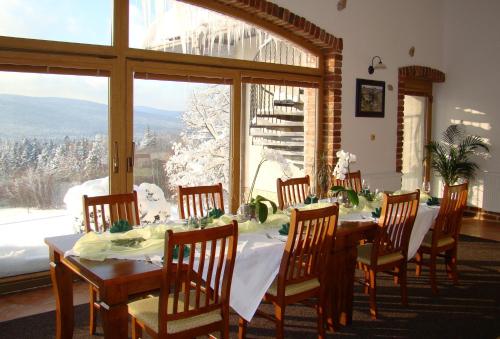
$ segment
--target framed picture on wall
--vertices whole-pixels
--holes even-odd
[[[356,110],[355,117],[370,117],[383,118],[385,111],[385,81],[379,81],[363,79],[356,79]]]

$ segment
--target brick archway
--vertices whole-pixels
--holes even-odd
[[[403,147],[404,125],[404,98],[405,94],[414,94],[406,85],[408,81],[417,80],[426,82],[430,84],[435,83],[440,83],[445,81],[445,74],[438,70],[428,67],[414,65],[410,66],[400,67],[398,71],[398,95],[397,118],[397,135],[396,158],[396,172],[402,173],[403,157]]]
[[[271,30],[285,38],[290,37],[292,42],[297,42],[314,53],[321,55],[323,64],[323,90],[321,102],[323,107],[319,107],[319,117],[321,121],[319,133],[319,151],[324,151],[329,162],[333,164],[335,152],[341,148],[341,130],[342,60],[343,40],[334,36],[305,18],[294,13],[269,1],[263,0],[179,0],[181,1],[223,13]]]

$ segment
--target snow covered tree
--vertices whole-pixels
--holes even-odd
[[[180,142],[173,142],[173,154],[167,162],[165,168],[169,182],[170,188],[174,191],[178,185],[206,185],[221,182],[224,187],[229,187],[230,123],[230,87],[223,85],[210,85],[194,89],[191,96],[188,108],[182,115],[182,120],[186,123],[186,128],[181,134]]]
[[[139,147],[141,149],[143,149],[155,146],[157,142],[156,141],[156,136],[154,132],[153,133],[148,125],[140,142]]]

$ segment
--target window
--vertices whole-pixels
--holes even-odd
[[[83,194],[96,195],[108,193],[108,77],[96,77],[27,73],[0,72],[0,229],[2,233],[0,240],[0,277],[48,270],[48,253],[44,241],[45,237],[78,232],[82,225],[81,210]]]
[[[229,191],[231,85],[134,79],[134,132],[135,152],[134,183],[140,191],[149,190],[155,203],[154,210],[149,211],[147,217],[143,218],[143,222],[152,222],[156,220],[164,220],[170,217],[177,218],[177,186],[213,185],[220,182],[225,190],[226,202]]]
[[[309,67],[316,67],[319,59],[297,46],[256,26],[228,16],[212,11],[173,0],[158,0],[145,2],[136,0],[130,2],[130,37],[130,47],[176,53],[199,55],[291,65]]]
[[[0,13],[0,35],[14,37],[81,43],[103,45],[111,45],[112,15],[113,11],[112,0],[61,1],[55,0],[24,0],[22,1],[3,1]]]

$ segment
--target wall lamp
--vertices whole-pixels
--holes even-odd
[[[373,75],[375,68],[380,69],[385,69],[386,67],[386,65],[384,64],[379,56],[374,56],[372,59],[371,64],[368,68],[368,73]],[[374,67],[374,62],[377,57],[378,59],[378,65],[377,63]]]

